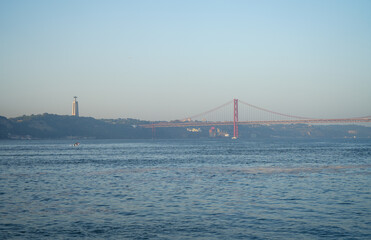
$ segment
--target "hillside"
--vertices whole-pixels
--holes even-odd
[[[144,123],[138,120],[122,121],[119,124],[114,121],[104,120],[100,120],[89,117],[82,117],[64,116],[45,113],[41,115],[24,116],[15,118],[7,119],[3,117],[0,118],[0,138],[23,139],[39,139],[82,138],[145,138],[148,134],[148,129],[136,129],[134,124]]]
[[[210,131],[210,127],[202,127],[197,129],[187,128],[156,128],[154,132],[149,128],[143,128],[138,126],[150,122],[133,119],[95,119],[91,117],[81,117],[65,116],[45,113],[41,115],[22,116],[15,118],[10,118],[0,117],[0,139],[104,139],[149,139],[154,137],[162,139],[181,138],[217,138],[230,137],[233,130],[233,126],[225,126],[221,127],[215,126],[213,135]],[[239,134],[240,138],[308,138],[371,138],[371,127],[355,125],[317,125],[296,124],[292,125],[271,125],[267,126],[253,125],[239,125]]]

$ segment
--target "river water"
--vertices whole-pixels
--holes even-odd
[[[371,140],[271,140],[251,141],[223,139],[219,140],[81,140],[80,146],[72,147],[73,141],[62,140],[0,141],[0,239],[371,239]]]

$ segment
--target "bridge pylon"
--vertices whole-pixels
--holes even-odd
[[[238,99],[234,99],[233,102],[234,100],[234,122],[233,120],[234,132],[233,139],[237,139],[238,137]]]

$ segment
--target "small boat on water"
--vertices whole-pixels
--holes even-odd
[[[79,146],[80,144],[81,143],[77,142],[72,145],[74,146]]]

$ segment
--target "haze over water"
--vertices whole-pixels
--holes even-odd
[[[111,118],[132,118],[150,121],[184,119],[212,109],[234,99],[284,114],[314,118],[346,118],[370,116],[371,90],[371,0],[258,0],[203,0],[175,1],[165,0],[147,1],[88,0],[70,1],[18,0],[0,2],[0,118],[6,137],[31,138],[26,131],[35,128],[42,133],[64,131],[58,127],[52,128],[44,120],[11,124],[6,118],[43,113],[71,115],[73,96],[78,96],[80,117]],[[265,239],[371,239],[371,139],[316,140],[278,139],[252,140],[208,139],[186,140],[82,140],[77,147],[69,140],[0,140],[0,239]],[[12,137],[9,131],[13,126],[20,127]],[[70,133],[61,137],[82,135]]]
[[[0,141],[0,239],[232,239],[371,239],[371,207],[371,140],[259,140],[253,141],[241,140],[233,141],[229,139],[205,140],[140,140],[136,141],[114,140],[85,140],[76,148],[68,140]]]
[[[165,0],[119,1],[115,0],[103,1],[92,0],[68,1],[19,0],[0,2],[0,116],[11,117],[45,113],[70,115],[73,96],[79,96],[80,115],[98,118],[133,118],[145,120],[170,120],[181,119],[206,111],[234,98],[277,112],[316,118],[343,118],[369,116],[371,99],[370,91],[371,87],[371,1],[367,0],[256,0],[227,0],[175,1]]]

